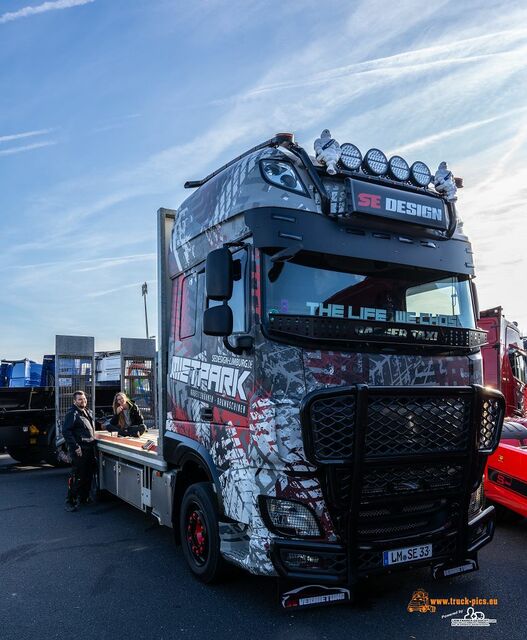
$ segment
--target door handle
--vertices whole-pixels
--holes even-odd
[[[211,422],[213,419],[213,411],[212,407],[202,407],[200,411],[200,416],[201,420],[207,422]]]

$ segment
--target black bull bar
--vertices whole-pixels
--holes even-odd
[[[506,403],[501,392],[476,385],[461,387],[373,387],[359,385],[318,390],[305,397],[300,412],[306,458],[316,466],[328,509],[340,544],[312,540],[276,539],[271,546],[271,557],[279,575],[283,578],[329,584],[353,584],[358,576],[426,564],[438,567],[473,561],[476,567],[477,550],[492,540],[494,530],[494,508],[483,509],[473,502],[473,494],[480,484],[487,458],[498,446]],[[432,556],[402,564],[384,566],[384,551],[428,544],[432,544]],[[307,564],[298,561],[304,557]]]

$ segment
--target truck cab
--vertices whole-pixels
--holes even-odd
[[[191,570],[204,581],[214,580],[224,559],[259,575],[279,576],[283,583],[335,588],[349,594],[360,577],[408,567],[430,566],[437,577],[477,569],[477,551],[491,540],[494,528],[493,507],[483,508],[481,485],[486,459],[497,446],[504,413],[503,396],[483,386],[481,349],[487,334],[478,328],[472,248],[458,221],[454,204],[430,188],[431,177],[426,165],[389,160],[376,148],[363,155],[352,143],[346,144],[336,172],[331,175],[287,134],[280,134],[228,163],[204,179],[185,184],[194,191],[176,211],[160,210],[160,216],[173,222],[165,269],[161,271],[161,332],[165,346],[160,359],[165,421],[162,438],[163,459],[175,475],[172,519]]]
[[[480,312],[479,327],[487,332],[487,344],[482,348],[485,383],[503,393],[506,405],[505,412],[506,417],[499,445],[495,453],[489,457],[485,478],[485,490],[488,498],[498,505],[507,519],[515,518],[514,514],[527,518],[527,351],[517,323],[507,320],[500,306]]]
[[[506,417],[527,418],[527,353],[524,348],[524,342],[517,324],[506,319],[501,306],[481,311],[478,326],[483,330],[487,331],[487,343],[482,349],[485,379],[485,383],[503,392],[506,402]]]

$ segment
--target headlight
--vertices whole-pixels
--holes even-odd
[[[388,162],[384,153],[378,149],[372,147],[366,154],[362,166],[364,171],[369,174],[378,176],[382,176],[386,174],[388,170]]]
[[[293,166],[287,162],[270,159],[265,159],[260,162],[260,167],[263,178],[269,183],[275,186],[307,196],[309,196],[298,174]]]
[[[307,537],[319,537],[321,534],[320,528],[314,514],[309,507],[301,503],[293,501],[274,498],[264,496],[260,496],[260,508],[264,521],[270,530],[281,535]]]
[[[341,145],[341,154],[340,161],[342,165],[346,168],[350,170],[357,170],[360,168],[362,161],[362,155],[359,149],[354,145],[350,143],[345,143]]]
[[[393,156],[389,161],[389,175],[394,179],[400,181],[407,181],[410,176],[410,169],[408,164],[402,157],[398,156]]]
[[[430,170],[426,164],[420,161],[418,161],[413,163],[410,169],[410,178],[413,184],[417,186],[426,187],[430,183],[431,179],[431,174]]]

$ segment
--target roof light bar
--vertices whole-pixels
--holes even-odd
[[[349,143],[343,143],[340,147],[341,151],[340,162],[346,169],[354,171],[359,169],[361,165],[362,161],[362,155],[358,147],[353,144]]]
[[[368,150],[362,163],[362,167],[365,172],[372,175],[381,176],[385,175],[388,170],[388,162],[384,153],[380,150],[376,148]]]
[[[428,186],[432,178],[430,170],[426,164],[420,161],[415,161],[410,168],[410,180],[415,186],[424,187]]]
[[[395,180],[399,181],[404,182],[408,181],[410,177],[410,169],[408,163],[401,157],[396,155],[389,159],[389,168],[388,172],[390,177]]]

